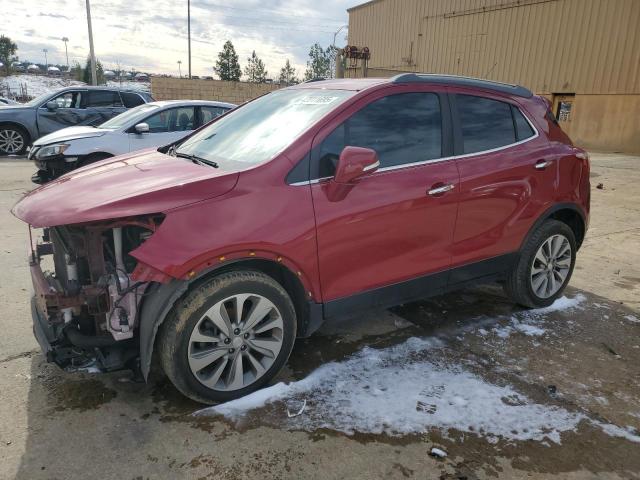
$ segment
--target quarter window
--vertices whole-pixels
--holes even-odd
[[[377,152],[382,168],[435,159],[442,156],[442,127],[439,97],[432,93],[405,93],[387,96],[368,104],[339,126],[324,140],[314,154],[315,160],[311,178],[329,177],[333,175],[341,152],[347,146],[369,147]]]
[[[520,141],[524,140],[533,136],[534,132],[531,126],[524,116],[517,107],[511,105],[514,120],[516,127],[517,140]]]
[[[516,137],[510,104],[503,102],[481,97],[457,94],[456,100],[463,138],[463,150],[465,154],[489,150],[515,143]]]

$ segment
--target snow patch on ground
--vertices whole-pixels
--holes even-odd
[[[627,315],[623,317],[625,318],[625,319],[633,323],[640,323],[640,319],[632,315]]]
[[[439,339],[414,337],[396,346],[380,349],[366,347],[344,361],[325,364],[300,381],[276,384],[239,399],[198,411],[195,415],[221,415],[239,422],[255,409],[271,407],[270,411],[258,413],[263,419],[275,413],[274,421],[286,428],[312,431],[325,428],[349,434],[356,432],[395,435],[417,434],[436,428],[446,433],[450,429],[481,435],[493,442],[502,439],[515,441],[532,440],[560,443],[562,432],[575,431],[581,422],[589,422],[609,434],[640,443],[640,437],[630,429],[591,420],[581,412],[572,412],[555,405],[538,404],[515,390],[512,386],[492,384],[462,366],[445,361],[447,345]],[[582,295],[571,299],[563,298],[549,308],[526,312],[530,318],[541,310],[546,312],[575,308],[585,299]],[[535,336],[543,334],[544,330],[516,319],[511,329]],[[306,406],[301,415],[288,418],[287,404],[304,402]]]
[[[107,86],[117,88],[128,89],[146,92],[149,93],[151,90],[151,82],[124,81],[120,82],[121,81],[110,81],[112,80],[106,82]]]

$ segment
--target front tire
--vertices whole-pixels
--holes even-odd
[[[0,125],[0,154],[13,155],[20,155],[24,153],[29,143],[29,136],[23,128],[15,125],[8,125]]]
[[[296,336],[296,315],[292,301],[283,287],[272,278],[258,271],[233,271],[218,275],[201,283],[175,304],[170,314],[159,330],[158,353],[163,370],[178,390],[191,399],[206,404],[228,401],[248,394],[266,385],[281,369],[290,355]]]
[[[577,247],[574,233],[568,225],[557,220],[549,219],[539,226],[526,242],[521,251],[517,262],[508,274],[504,285],[505,291],[516,303],[529,308],[539,308],[551,305],[563,292],[571,277],[575,264]]]

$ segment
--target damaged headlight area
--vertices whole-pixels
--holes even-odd
[[[34,293],[32,312],[34,319],[34,332],[48,360],[66,369],[91,368],[108,371],[130,368],[137,371],[138,344],[137,337],[138,313],[142,298],[150,282],[132,280],[132,274],[137,265],[136,259],[130,254],[151,236],[163,220],[162,214],[140,218],[132,218],[91,224],[50,227],[44,229],[31,253],[30,264]]]
[[[61,155],[69,148],[69,144],[55,144],[53,145],[49,145],[41,147],[35,152],[35,159],[43,159],[56,156]]]

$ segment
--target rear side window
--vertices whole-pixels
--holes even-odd
[[[520,141],[524,140],[533,136],[535,132],[533,130],[531,126],[524,116],[516,106],[511,106],[514,121],[516,128],[516,132],[517,140]]]
[[[93,90],[88,92],[87,107],[122,107],[122,102],[118,93],[118,92],[106,90]]]
[[[489,150],[514,143],[516,139],[510,104],[503,102],[481,97],[457,94],[456,99],[457,107],[462,130],[463,150],[465,154]]]
[[[229,109],[221,107],[201,106],[202,124],[206,124],[207,123],[226,112]]]
[[[354,146],[370,148],[376,151],[382,168],[434,159],[442,156],[442,127],[439,97],[432,93],[406,93],[387,96],[373,102],[361,109],[339,126],[322,142],[314,156],[311,178],[329,177],[333,175],[341,152],[347,146]]]
[[[132,108],[140,105],[145,103],[141,96],[135,93],[127,92],[121,92],[120,95],[124,104],[125,108]]]

